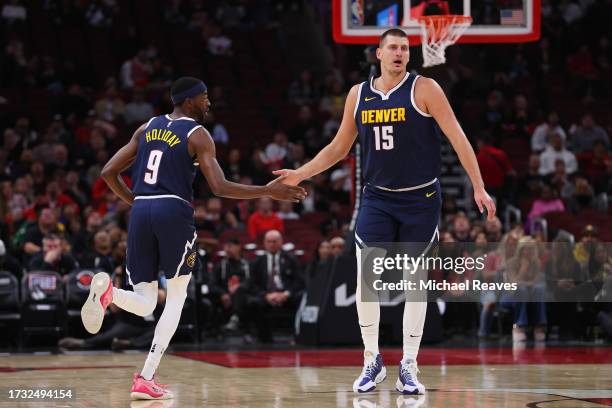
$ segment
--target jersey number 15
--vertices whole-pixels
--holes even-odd
[[[147,164],[147,170],[144,175],[144,181],[148,184],[152,185],[156,184],[158,176],[158,172],[161,161],[162,156],[164,151],[158,150],[152,150],[150,153]]]
[[[393,126],[376,126],[373,128],[375,139],[375,150],[390,150],[394,148],[393,131]]]

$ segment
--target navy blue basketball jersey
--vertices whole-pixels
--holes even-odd
[[[368,184],[389,189],[404,189],[428,183],[436,179],[441,171],[441,130],[432,116],[419,110],[414,101],[414,86],[419,75],[407,73],[404,79],[386,94],[374,88],[373,77],[359,86],[358,99],[354,112],[362,149],[364,181]]]
[[[154,117],[148,122],[143,135],[140,140],[136,159],[132,169],[133,192],[137,196],[155,196],[162,195],[176,196],[188,202],[192,202],[193,190],[193,183],[196,169],[193,158],[189,156],[188,145],[188,139],[192,132],[201,127],[195,120],[185,117],[172,119],[167,115]]]

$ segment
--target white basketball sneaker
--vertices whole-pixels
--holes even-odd
[[[376,354],[376,357],[371,351],[364,351],[364,365],[361,374],[353,383],[353,391],[357,393],[361,393],[373,391],[378,383],[382,382],[386,377],[386,369],[383,362],[381,354]]]
[[[86,301],[81,310],[81,316],[83,324],[87,331],[92,334],[96,334],[101,328],[107,306],[112,302],[112,281],[109,275],[103,271],[95,274],[90,284],[90,293]]]
[[[419,371],[416,361],[411,359],[403,359],[400,364],[399,371],[399,376],[396,382],[396,389],[401,393],[407,395],[421,395],[425,394],[425,387],[418,381],[417,374]]]

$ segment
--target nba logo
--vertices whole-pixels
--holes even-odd
[[[351,14],[352,24],[355,26],[363,26],[364,22],[363,1],[364,0],[352,0],[351,5]]]
[[[389,12],[388,23],[389,26],[394,26],[397,24],[396,19],[396,13],[397,5],[394,5],[395,7],[390,8]]]
[[[395,4],[384,9],[377,13],[377,25],[380,27],[392,27],[397,25],[398,6]]]

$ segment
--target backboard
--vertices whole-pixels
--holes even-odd
[[[472,17],[473,23],[459,39],[458,43],[505,43],[534,41],[540,38],[540,0],[499,0],[495,1],[482,0],[333,0],[333,33],[335,42],[355,44],[378,44],[379,35],[390,27],[399,26],[408,33],[411,45],[421,44],[421,33],[417,18],[424,15],[449,14],[458,14]]]

